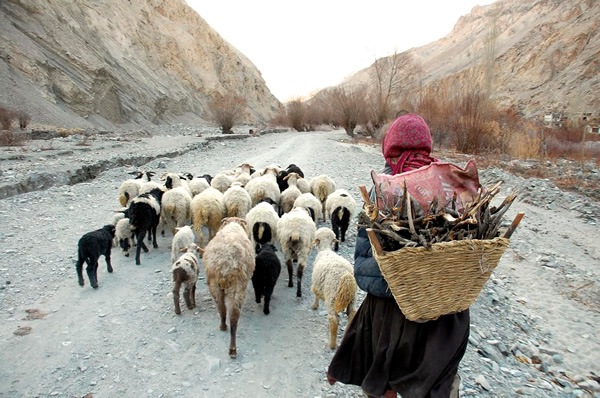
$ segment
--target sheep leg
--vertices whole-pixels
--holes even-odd
[[[192,305],[192,308],[196,308],[196,299],[195,301],[196,293],[196,283],[194,283],[191,289],[191,297],[190,297]]]
[[[354,303],[352,300],[348,306],[346,310],[346,312],[348,319],[348,324],[350,324],[356,312],[354,308]]]
[[[299,263],[298,265],[297,272],[297,290],[296,297],[302,297],[301,286],[302,277],[303,275],[304,265],[303,263]]]
[[[174,304],[175,312],[178,316],[181,312],[179,299],[180,295],[180,289],[181,283],[177,281],[173,285],[173,290],[172,288]]]
[[[336,343],[339,321],[339,317],[337,313],[333,315],[330,314],[328,317],[329,319],[329,327],[330,335],[329,348],[333,351],[336,347]]]
[[[260,303],[261,302],[262,292],[261,286],[258,280],[253,275],[253,278],[251,279],[253,287],[255,294],[255,299],[256,303]]]
[[[83,271],[83,264],[84,260],[82,256],[80,254],[79,256],[76,265],[76,270],[78,278],[78,284],[83,287],[84,286]]]
[[[337,252],[339,249],[339,242],[338,242],[340,234],[340,229],[338,224],[334,218],[332,216],[332,229],[335,235],[336,241],[335,239],[333,250]]]
[[[192,304],[191,297],[191,291],[190,287],[186,286],[184,289],[184,298],[186,305],[188,309],[192,309],[194,308]]]
[[[144,238],[146,234],[146,231],[142,229],[138,232],[138,243],[139,243],[136,248],[136,255],[135,259],[136,265],[140,265],[141,264],[140,257],[140,253],[143,248],[144,252],[148,252],[148,248],[146,246],[144,242]]]
[[[263,313],[267,316],[270,312],[270,302],[273,290],[274,290],[274,285],[269,285],[271,286],[265,286],[264,295],[265,300],[264,301]]]
[[[217,296],[217,305],[220,316],[221,323],[220,326],[220,330],[224,331],[227,330],[226,317],[226,311],[227,311],[225,303],[225,292],[221,289],[219,289]]]
[[[111,252],[110,245],[105,255],[105,259],[108,273],[113,273],[113,268],[111,264]]]
[[[286,263],[288,271],[288,278],[289,276],[288,283],[288,287],[292,287],[294,286],[293,281],[293,264],[291,259],[289,260],[287,260]]]
[[[152,241],[153,245],[154,248],[158,248],[157,239],[156,235],[157,227],[156,225],[153,225],[151,228],[152,233],[153,237]]]
[[[95,289],[99,288],[98,287],[97,278],[98,258],[96,257],[90,257],[89,259],[90,261],[87,266],[86,269],[87,274],[90,281],[91,286]]]
[[[241,311],[241,309],[234,305],[231,310],[230,314],[230,340],[229,355],[232,359],[237,357],[236,338],[237,326]]]
[[[317,310],[319,307],[319,299],[316,295],[315,293],[315,299],[311,307],[313,311],[314,310]],[[313,292],[314,294],[314,289]]]

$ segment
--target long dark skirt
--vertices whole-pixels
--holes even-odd
[[[382,396],[386,390],[395,390],[404,398],[448,398],[453,380],[468,343],[470,320],[468,309],[462,312],[443,316],[433,321],[418,323],[407,320],[393,299],[381,298],[368,294],[348,326],[343,338],[328,368],[328,375],[341,383],[361,386],[366,394],[373,396]]]

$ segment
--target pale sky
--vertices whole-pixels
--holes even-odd
[[[347,77],[372,64],[377,58],[428,44],[449,34],[460,17],[469,13],[474,6],[492,4],[494,0],[302,0],[292,2],[283,0],[186,0],[211,27],[227,41],[241,52],[257,67],[271,92],[282,102],[297,98],[306,98],[313,92],[339,83]]]

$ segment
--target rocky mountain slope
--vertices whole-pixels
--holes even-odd
[[[0,105],[29,112],[35,122],[43,122],[66,127],[110,127],[127,124],[167,123],[196,120],[203,115],[212,92],[234,92],[245,97],[248,103],[247,122],[253,122],[271,119],[280,104],[267,87],[258,69],[247,58],[228,43],[182,0],[137,0],[121,1],[67,2],[59,0],[2,0],[0,6]]]
[[[439,40],[424,46],[407,50],[423,69],[418,84],[425,86],[438,82],[447,81],[459,87],[469,87],[476,78],[481,82],[485,79],[486,70],[491,72],[492,80],[491,93],[504,106],[515,105],[528,116],[542,115],[546,111],[565,111],[571,114],[590,112],[595,116],[600,116],[600,31],[597,24],[600,19],[600,2],[595,0],[499,0],[489,5],[473,8],[471,13],[460,18],[451,33]],[[360,71],[349,79],[346,83],[368,82],[372,71],[371,67]],[[418,87],[408,87],[407,92],[414,92]]]

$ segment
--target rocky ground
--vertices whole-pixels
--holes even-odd
[[[202,278],[197,293],[199,308],[173,314],[169,265],[169,236],[159,237],[159,248],[142,255],[142,266],[113,249],[114,274],[108,274],[101,259],[98,290],[78,287],[74,267],[77,241],[82,234],[107,223],[118,206],[117,189],[129,172],[141,167],[154,170],[213,174],[246,161],[258,167],[272,163],[300,165],[309,178],[325,172],[334,177],[338,186],[348,189],[359,200],[358,185],[370,185],[369,170],[383,167],[378,145],[352,143],[342,131],[301,133],[276,131],[251,137],[245,127],[227,138],[207,128],[176,126],[151,130],[122,132],[86,132],[44,140],[30,140],[20,147],[3,147],[0,156],[0,340],[0,397],[102,397],[125,396],[164,397],[361,397],[359,387],[326,383],[325,370],[333,353],[327,347],[327,312],[311,310],[310,265],[303,279],[304,298],[298,302],[283,273],[275,289],[270,316],[264,316],[250,286],[238,330],[238,359],[227,357],[228,334],[218,331],[218,315]],[[502,180],[502,196],[516,190],[517,198],[506,218],[512,219],[518,210],[526,214],[502,260],[471,309],[472,322],[470,344],[461,365],[461,397],[600,397],[598,356],[600,339],[596,330],[600,320],[600,285],[599,202],[587,196],[558,189],[549,179],[525,178],[506,172],[503,167],[480,168],[480,179],[485,186]],[[340,255],[352,260],[355,231],[351,228],[347,242],[341,246]],[[581,171],[589,179],[599,179],[597,165],[591,164]],[[556,173],[573,173],[579,168],[566,161]],[[451,160],[464,165],[466,159],[453,156]],[[341,336],[347,321],[342,317]]]

